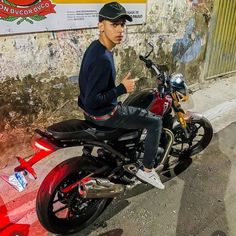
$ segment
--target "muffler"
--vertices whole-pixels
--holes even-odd
[[[100,178],[93,178],[85,182],[82,182],[79,186],[79,194],[84,198],[114,198],[124,194],[125,190],[125,186],[121,184],[115,184],[106,179]]]

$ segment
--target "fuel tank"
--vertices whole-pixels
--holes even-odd
[[[152,90],[145,90],[135,93],[131,94],[124,102],[123,104],[129,106],[137,107],[145,109],[149,109],[149,108],[151,104],[155,98],[155,92]]]
[[[167,112],[169,111],[172,103],[172,99],[170,95],[167,95],[162,98],[163,97],[160,97],[158,92],[153,90],[145,90],[130,95],[124,102],[123,104],[125,105],[142,108],[142,109],[146,109],[157,115],[162,116]]]

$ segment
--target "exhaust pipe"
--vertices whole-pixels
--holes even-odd
[[[106,179],[98,178],[94,178],[82,183],[79,186],[79,194],[84,198],[114,198],[124,194],[125,190],[125,186],[121,184],[115,184]]]

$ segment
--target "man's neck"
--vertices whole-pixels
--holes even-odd
[[[106,38],[101,36],[100,34],[99,39],[100,43],[104,46],[110,51],[112,51],[112,50],[116,45],[112,42]]]

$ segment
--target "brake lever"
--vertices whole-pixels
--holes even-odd
[[[148,44],[151,48],[150,52],[146,53],[147,54],[143,57],[146,59],[148,58],[153,51],[154,49],[154,45],[152,43],[148,42]]]

